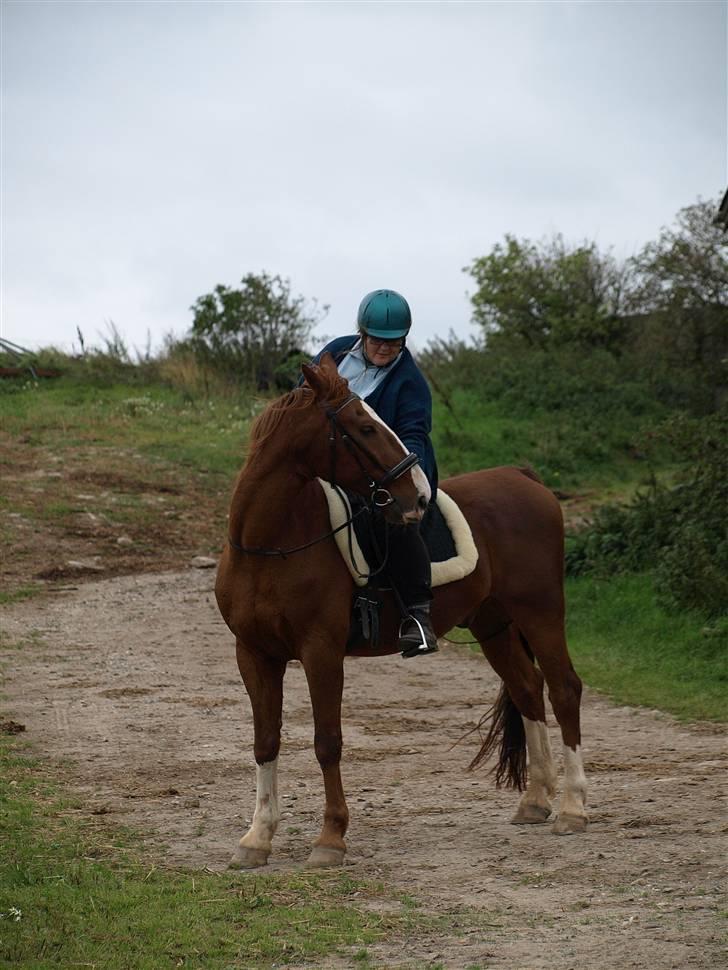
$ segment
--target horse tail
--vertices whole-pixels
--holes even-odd
[[[482,716],[477,728],[482,733],[482,729],[489,723],[488,731],[477,754],[467,769],[473,770],[485,762],[499,745],[498,761],[492,770],[497,788],[503,786],[523,791],[527,783],[526,737],[522,718],[507,689],[503,683],[495,704]]]

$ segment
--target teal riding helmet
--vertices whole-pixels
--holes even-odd
[[[411,328],[412,321],[410,308],[405,298],[395,291],[388,289],[378,289],[367,294],[360,303],[357,316],[358,327],[368,335],[374,337],[384,339],[394,339],[405,337]]]

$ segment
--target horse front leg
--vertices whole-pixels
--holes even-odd
[[[254,753],[256,764],[256,801],[252,824],[240,841],[229,864],[230,868],[251,868],[266,865],[272,846],[272,840],[280,819],[277,782],[277,775],[282,713],[283,681],[285,662],[273,659],[248,648],[238,639],[236,646],[238,666],[251,702],[254,722]]]
[[[314,845],[307,864],[318,867],[338,866],[342,864],[346,850],[344,836],[348,827],[349,815],[340,774],[340,764],[342,747],[341,710],[344,677],[343,672],[343,656],[323,656],[323,650],[304,656],[303,661],[311,698],[314,723],[314,739],[315,753],[323,775],[325,794],[325,805],[322,831]]]

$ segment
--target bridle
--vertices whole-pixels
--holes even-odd
[[[347,434],[336,419],[339,413],[351,403],[361,399],[353,392],[337,409],[327,408],[326,413],[330,426],[329,436],[331,484],[336,488],[336,453],[337,433],[359,466],[362,473],[367,480],[370,491],[370,505],[382,509],[397,502],[386,487],[410,470],[420,460],[417,455],[410,451],[398,464],[387,470],[364,444]],[[355,449],[362,453],[374,465],[384,473],[382,477],[377,479],[368,472]]]
[[[366,479],[370,490],[369,502],[348,517],[344,523],[317,538],[299,546],[284,550],[279,548],[270,549],[255,547],[244,547],[228,536],[228,544],[238,552],[252,555],[284,557],[309,548],[335,535],[344,529],[352,526],[354,519],[365,512],[371,512],[375,509],[382,510],[397,502],[396,498],[392,496],[387,487],[411,469],[418,463],[419,457],[411,451],[396,465],[387,469],[365,445],[348,434],[337,419],[341,411],[354,401],[360,400],[359,395],[353,393],[341,404],[335,408],[326,408],[326,415],[329,421],[330,466],[331,484],[337,492],[342,492],[336,480],[336,461],[338,440],[344,443]],[[383,476],[375,478],[362,462],[359,452],[383,472]]]

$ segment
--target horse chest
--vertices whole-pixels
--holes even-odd
[[[307,615],[315,606],[321,589],[312,581],[310,572],[293,563],[283,563],[277,560],[269,565],[257,563],[257,568],[239,572],[232,577],[226,620],[232,631],[243,640],[260,642],[269,638],[284,642],[290,640],[292,630],[301,629]]]

